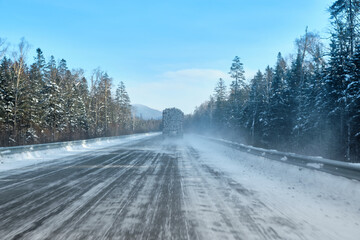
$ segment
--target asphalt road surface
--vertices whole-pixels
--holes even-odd
[[[199,160],[201,154],[195,147],[183,140],[164,141],[160,135],[152,138],[96,151],[84,153],[57,161],[7,172],[0,177],[0,239],[155,239],[313,239],[295,220],[268,206],[259,198],[255,191],[246,188],[241,184],[222,172]]]

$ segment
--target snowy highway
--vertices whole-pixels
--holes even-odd
[[[282,163],[257,156],[192,135],[179,139],[163,140],[161,136],[156,135],[147,138],[86,152],[39,164],[1,172],[0,177],[0,239],[287,239],[360,239],[360,182],[314,170]]]

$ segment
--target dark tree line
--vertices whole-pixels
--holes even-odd
[[[95,69],[89,81],[84,75],[84,71],[80,69],[69,70],[66,62],[63,58],[58,63],[52,55],[47,62],[40,48],[36,49],[36,56],[32,64],[28,65],[25,57],[28,50],[28,43],[22,39],[17,50],[9,58],[5,52],[4,43],[0,38],[0,52],[1,57],[0,68],[0,146],[8,146],[39,143],[72,140],[125,134],[150,131],[159,129],[159,121],[145,121],[134,117],[131,112],[130,99],[122,81],[117,87],[113,95],[113,79],[100,69]]]
[[[296,40],[297,53],[286,61],[279,52],[275,67],[267,67],[263,72],[258,71],[249,84],[245,84],[243,66],[238,57],[234,59],[230,69],[230,77],[233,79],[228,92],[224,82],[221,78],[215,89],[215,94],[206,102],[196,109],[193,115],[188,117],[187,127],[202,132],[208,131],[219,134],[226,135],[234,139],[258,146],[308,154],[316,154],[331,158],[349,161],[360,162],[360,45],[359,22],[360,0],[337,0],[329,9],[332,27],[331,40],[329,51],[325,51],[318,35],[306,30],[305,35]]]

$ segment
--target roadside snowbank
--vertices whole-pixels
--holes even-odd
[[[43,150],[33,151],[26,151],[12,154],[8,155],[0,156],[0,172],[24,167],[28,166],[58,159],[69,156],[92,151],[96,151],[105,148],[126,143],[151,137],[161,134],[159,133],[146,133],[144,134],[138,134],[122,136],[118,138],[110,139],[88,143],[84,143],[75,145],[69,145],[57,148]]]
[[[324,164],[328,164],[334,166],[345,168],[355,169],[359,169],[360,171],[360,164],[358,163],[353,163],[335,160],[329,159],[324,158],[320,156],[314,156],[304,155],[288,152],[282,152],[277,150],[271,149],[266,149],[243,144],[228,140],[220,138],[208,137],[200,136],[203,138],[222,142],[227,143],[247,149],[247,152],[252,153],[252,151],[258,152],[262,152],[261,156],[266,156],[267,154],[266,153],[273,155],[282,156],[281,160],[286,162],[289,158],[293,158],[312,162],[307,166],[317,168],[322,168]],[[311,163],[315,163],[315,165],[313,164]],[[317,167],[313,166],[317,165]]]
[[[254,190],[264,204],[272,209],[275,209],[283,215],[294,221],[299,228],[304,228],[303,231],[309,233],[309,239],[359,239],[360,233],[360,182],[329,174],[315,170],[319,165],[311,164],[314,170],[283,163],[257,156],[195,136],[187,136],[186,141],[198,151],[202,163],[227,175],[247,189]],[[312,229],[305,229],[310,225]]]

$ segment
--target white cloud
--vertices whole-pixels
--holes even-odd
[[[155,78],[144,83],[135,82],[128,85],[128,91],[133,103],[140,103],[159,110],[169,107],[176,107],[181,109],[186,113],[192,113],[196,106],[198,106],[205,101],[208,100],[210,95],[213,94],[214,89],[219,78],[229,78],[228,74],[220,70],[212,69],[184,69],[182,70],[166,72],[155,77]]]

